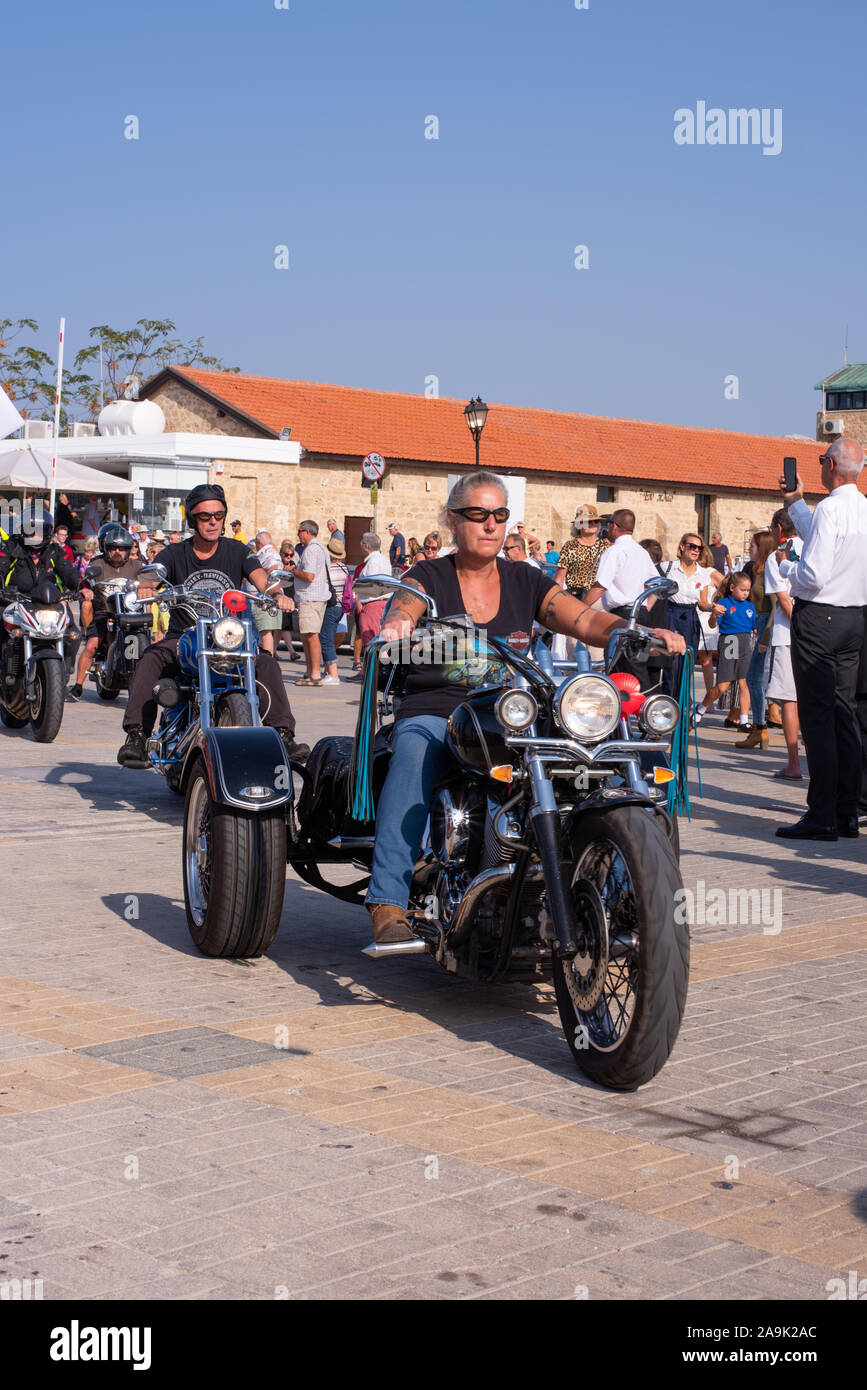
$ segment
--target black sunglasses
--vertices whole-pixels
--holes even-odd
[[[474,523],[484,523],[491,515],[499,525],[509,520],[510,512],[507,507],[501,507],[494,509],[487,509],[480,507],[468,507],[466,508],[452,508],[455,513]]]
[[[222,521],[225,517],[226,511],[206,512],[197,511],[191,514],[191,520],[217,520]]]

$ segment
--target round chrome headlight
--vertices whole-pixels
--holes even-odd
[[[138,606],[139,602],[137,593],[134,589],[125,593],[123,597],[123,606],[125,611],[130,612],[134,612],[138,611]]]
[[[560,687],[554,702],[554,713],[558,723],[571,734],[586,741],[598,741],[607,737],[618,725],[622,712],[620,692],[614,684],[604,676],[586,673],[565,681]]]
[[[223,650],[234,652],[243,645],[245,634],[244,624],[237,619],[230,617],[225,617],[215,624],[213,630],[213,640],[215,645]]]
[[[538,702],[532,693],[518,689],[504,691],[495,702],[495,713],[498,720],[504,727],[512,731],[521,731],[530,726],[538,716]]]
[[[647,732],[654,735],[667,736],[672,733],[677,726],[680,718],[680,710],[678,704],[672,697],[660,694],[648,697],[639,714],[639,725]]]

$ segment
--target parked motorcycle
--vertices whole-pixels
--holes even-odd
[[[12,588],[5,589],[6,597],[12,599],[3,609],[2,620],[6,636],[0,648],[0,719],[8,729],[23,728],[29,723],[34,739],[39,742],[50,742],[57,738],[63,719],[67,657],[65,638],[70,628],[69,614],[58,585],[43,577],[29,594],[23,594]]]
[[[108,615],[105,638],[98,648],[88,677],[95,682],[99,698],[109,701],[117,699],[122,690],[128,690],[138,660],[149,645],[151,620],[149,607],[143,612],[137,601],[138,582],[130,578],[106,576],[102,565],[96,561],[86,570],[85,577],[92,588],[100,590],[105,600]]]
[[[612,634],[599,670],[579,642],[573,662],[556,664],[541,640],[525,655],[492,636],[475,652],[480,683],[448,720],[447,744],[454,764],[433,792],[428,835],[412,881],[409,914],[415,940],[366,947],[373,958],[428,952],[449,972],[484,983],[553,980],[560,1017],[575,1063],[589,1078],[613,1089],[631,1090],[651,1080],[670,1055],[684,1010],[688,972],[688,927],[680,922],[676,819],[666,811],[669,742],[682,714],[676,701],[664,694],[636,695],[631,678],[611,674],[620,657],[646,662],[654,641],[636,615],[652,595],[672,592],[671,580],[653,579],[633,608],[628,626]],[[246,863],[236,856],[231,891],[223,874],[220,888],[226,904],[276,880],[283,838],[289,863],[302,879],[344,901],[362,904],[372,862],[374,810],[389,767],[392,724],[374,734],[376,690],[381,690],[381,715],[387,718],[400,696],[403,667],[380,665],[381,641],[368,648],[355,739],[333,735],[317,742],[304,768],[290,769],[301,794],[261,783],[262,810],[236,809],[207,796],[204,777],[187,805],[184,857],[189,919],[191,885],[196,883],[195,911],[208,911],[212,923],[204,950],[215,955],[261,954],[273,938],[280,918],[282,893],[271,898],[271,914],[244,943],[221,903],[212,911],[213,874],[238,828],[258,819],[260,858]],[[433,600],[389,575],[356,583],[365,599],[405,592],[427,604],[412,640],[478,641],[468,615],[439,618]],[[365,873],[351,884],[328,881],[328,865],[354,865]]]

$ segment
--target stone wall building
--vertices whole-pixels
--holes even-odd
[[[347,532],[351,560],[360,532],[373,522],[368,491],[361,486],[361,459],[370,451],[384,456],[388,469],[379,495],[378,531],[395,519],[406,536],[421,537],[435,526],[452,480],[474,467],[474,448],[461,401],[170,366],[146,383],[141,394],[162,406],[169,432],[285,439],[302,446],[297,464],[220,458],[216,442],[210,476],[225,486],[231,515],[240,517],[248,536],[260,525],[279,536],[294,536],[299,520],[335,517]],[[575,512],[582,503],[593,503],[602,514],[626,506],[637,514],[637,538],[655,537],[671,557],[684,530],[695,530],[707,537],[719,529],[734,555],[744,550],[749,533],[766,522],[778,504],[783,456],[794,453],[811,503],[822,497],[818,444],[806,441],[491,404],[481,440],[481,464],[502,475],[509,486],[513,520],[524,519],[529,529],[559,545],[568,537]]]
[[[822,407],[817,413],[816,438],[826,445],[843,436],[854,439],[867,448],[867,363],[848,364],[817,384],[815,389],[822,391]]]

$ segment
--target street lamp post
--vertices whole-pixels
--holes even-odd
[[[469,428],[473,436],[475,444],[475,455],[476,469],[479,469],[479,445],[481,433],[485,425],[488,408],[486,404],[479,396],[474,399],[471,399],[464,409],[464,413]]]

